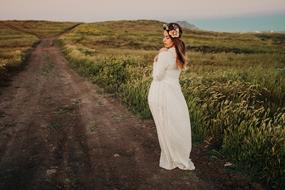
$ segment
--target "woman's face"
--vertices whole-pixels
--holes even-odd
[[[173,46],[174,44],[174,43],[167,32],[167,31],[164,30],[163,36],[164,34],[163,40],[164,46],[167,48],[169,48]]]

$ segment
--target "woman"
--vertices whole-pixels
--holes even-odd
[[[152,77],[153,79],[151,83],[148,95],[148,103],[156,126],[161,152],[159,166],[166,169],[170,170],[177,167],[184,170],[194,170],[195,166],[189,157],[192,147],[191,128],[189,112],[185,99],[182,93],[179,81],[179,77],[182,70],[185,69],[186,64],[185,55],[185,43],[181,40],[182,28],[176,23],[163,24],[164,32],[164,36],[163,40],[164,46],[154,60],[153,66]]]

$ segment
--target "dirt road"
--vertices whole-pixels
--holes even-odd
[[[13,189],[29,190],[36,189],[44,190],[57,189],[96,189],[100,190],[107,189],[188,189],[195,190],[228,189],[262,189],[260,185],[250,182],[246,177],[232,173],[224,173],[223,161],[210,161],[204,144],[193,147],[191,157],[196,166],[196,171],[185,171],[177,169],[169,171],[158,167],[160,151],[155,126],[152,120],[141,120],[129,111],[119,100],[104,92],[94,84],[81,77],[71,69],[59,49],[53,44],[54,38],[48,38],[42,40],[32,53],[24,70],[13,77],[8,86],[0,88],[0,189],[6,190]]]

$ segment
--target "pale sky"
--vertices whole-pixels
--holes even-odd
[[[142,0],[138,1],[134,0],[0,0],[0,20],[11,20],[9,19],[25,20],[29,19],[36,20],[70,21],[92,22],[109,20],[136,19],[152,19],[164,21],[172,21],[223,17],[239,16],[243,15],[270,14],[276,12],[285,13],[285,0],[202,0],[147,0]]]

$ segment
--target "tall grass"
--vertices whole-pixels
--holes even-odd
[[[78,23],[66,22],[61,22],[39,21],[0,21],[0,83],[7,79],[10,70],[19,69],[22,64],[28,57],[32,49],[40,40],[40,38],[49,37],[59,34]]]
[[[67,29],[73,26],[78,23],[72,22],[64,22],[44,21],[36,21],[30,20],[24,21],[20,21],[14,20],[16,21],[4,21],[1,23],[17,31],[21,31],[21,32],[33,35],[39,38],[45,38],[54,36],[60,34],[66,30]]]
[[[21,64],[26,58],[33,45],[38,42],[38,40],[35,36],[18,31],[16,31],[10,28],[5,25],[3,25],[3,22],[0,22],[0,83],[8,77],[8,70],[13,70],[19,67]]]

